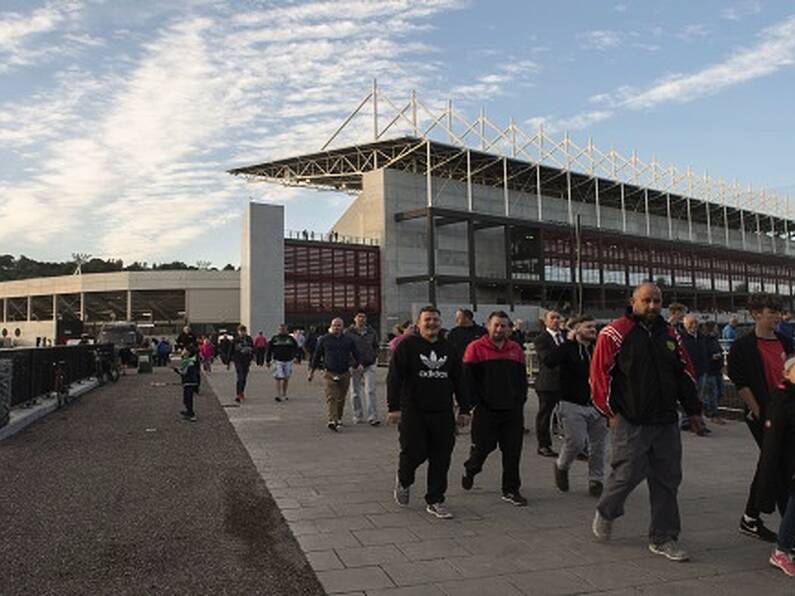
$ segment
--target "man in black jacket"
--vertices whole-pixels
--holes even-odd
[[[460,308],[455,312],[456,326],[447,333],[446,339],[451,342],[462,357],[467,347],[470,343],[486,334],[486,330],[481,326],[474,322],[474,315],[471,310],[464,308]]]
[[[455,440],[455,416],[453,410],[454,395],[461,412],[458,417],[459,426],[468,423],[470,407],[462,390],[460,357],[451,343],[439,337],[441,322],[439,311],[433,305],[421,308],[417,321],[418,335],[412,335],[400,342],[392,355],[387,378],[388,424],[398,424],[400,439],[400,451],[398,472],[394,492],[395,501],[402,506],[409,505],[410,487],[414,482],[416,469],[424,462],[428,460],[426,503],[426,511],[437,518],[448,519],[454,517],[444,503],[449,468]]]
[[[779,387],[783,381],[783,363],[787,355],[793,352],[793,341],[775,331],[780,318],[782,303],[777,295],[756,292],[749,297],[748,308],[755,322],[754,330],[733,341],[727,360],[727,372],[745,405],[745,421],[757,445],[761,448],[766,410],[772,391]],[[776,541],[776,535],[763,524],[757,504],[758,498],[759,471],[758,466],[749,490],[749,497],[739,527],[741,533],[769,542]]]
[[[647,480],[651,505],[651,521],[649,533],[649,551],[674,561],[686,561],[690,556],[678,543],[680,520],[677,495],[682,476],[681,460],[682,450],[677,407],[677,401],[684,409],[695,432],[701,427],[701,405],[698,399],[694,371],[679,333],[661,317],[661,291],[655,284],[647,282],[634,289],[630,307],[625,315],[606,326],[599,334],[592,361],[590,378],[593,404],[608,419],[613,430],[611,472],[595,513],[592,530],[597,539],[605,541],[610,538],[613,521],[623,515],[626,498],[641,481]]]
[[[704,391],[707,381],[707,377],[709,369],[709,357],[705,337],[699,332],[699,322],[698,317],[691,313],[684,316],[681,327],[676,329],[682,337],[685,348],[687,351],[695,372],[699,399],[703,402]],[[697,435],[705,436],[711,432],[707,429],[706,425],[703,425]],[[682,430],[691,430],[689,423],[686,419],[682,424]]]
[[[251,362],[254,356],[254,349],[253,340],[248,333],[245,325],[239,325],[237,330],[238,334],[234,339],[232,345],[232,359],[234,363],[236,375],[236,395],[235,402],[242,403],[245,399],[245,390]]]
[[[553,412],[560,398],[560,375],[557,367],[550,367],[545,364],[546,358],[554,348],[563,343],[564,337],[559,328],[561,320],[560,314],[551,310],[544,315],[544,329],[534,340],[535,351],[539,361],[539,370],[534,383],[534,388],[538,397],[539,407],[535,421],[538,446],[538,454],[547,457],[557,457],[557,453],[552,448],[552,442],[550,426]]]
[[[551,367],[558,367],[561,374],[561,398],[559,410],[565,432],[564,442],[553,470],[555,483],[559,490],[565,492],[569,490],[569,468],[586,446],[590,444],[589,457],[589,493],[594,497],[599,497],[603,489],[608,430],[605,420],[592,404],[589,377],[590,366],[597,334],[595,319],[584,314],[570,321],[571,330],[565,342],[556,348],[547,356],[545,363]]]
[[[524,430],[523,410],[527,395],[528,386],[524,351],[517,343],[509,339],[510,329],[510,319],[504,311],[495,311],[488,316],[487,325],[488,334],[469,344],[463,358],[464,380],[470,391],[471,403],[474,407],[471,432],[472,442],[469,459],[464,463],[463,487],[466,491],[472,488],[475,475],[480,472],[488,455],[499,445],[502,455],[502,486],[503,500],[517,506],[526,506],[527,500],[519,491],[521,483],[519,469]]]

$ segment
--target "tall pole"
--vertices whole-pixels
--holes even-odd
[[[582,256],[581,214],[576,214],[575,229],[576,257],[577,285],[577,312],[579,316],[583,313],[583,279]]]
[[[378,96],[377,81],[374,77],[372,87],[373,109],[373,140],[377,142],[379,134],[378,119]]]

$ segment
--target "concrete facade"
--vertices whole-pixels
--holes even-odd
[[[284,206],[256,203],[249,203],[243,219],[241,241],[240,304],[240,320],[252,332],[259,330],[274,330],[285,320],[284,303]]]
[[[27,298],[29,304],[33,296],[79,295],[81,305],[85,304],[86,295],[99,292],[113,292],[126,293],[127,313],[131,311],[132,292],[140,290],[185,290],[185,319],[192,323],[209,323],[236,322],[240,320],[240,273],[236,271],[188,271],[129,271],[40,278],[4,282],[0,283],[0,330],[4,329],[15,338],[17,345],[33,345],[36,337],[54,338],[56,321],[58,313],[54,303],[54,317],[49,320],[33,320],[29,308],[26,321],[8,321],[6,298]]]

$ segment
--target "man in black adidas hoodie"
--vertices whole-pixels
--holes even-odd
[[[403,507],[409,504],[410,486],[414,483],[416,470],[423,462],[428,461],[426,511],[439,518],[448,519],[453,517],[444,504],[448,472],[455,440],[455,417],[452,406],[454,395],[461,413],[458,422],[462,426],[468,423],[470,407],[462,390],[460,356],[451,343],[439,336],[441,321],[438,309],[431,305],[421,309],[417,322],[418,335],[409,336],[399,344],[392,355],[387,380],[388,424],[399,424],[400,442],[399,466],[394,494],[396,502]]]

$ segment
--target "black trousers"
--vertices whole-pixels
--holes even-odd
[[[759,462],[758,462],[749,491],[749,495],[745,510],[745,513],[748,517],[757,518],[761,515],[758,505]],[[745,421],[757,445],[761,451],[764,435],[764,430],[763,423],[758,420],[750,420],[746,417]],[[784,493],[777,498],[777,504],[779,512],[783,515],[787,505],[788,495]]]
[[[266,354],[266,349],[263,347],[255,348],[255,353],[256,365],[260,367],[264,365]]]
[[[409,487],[414,483],[416,469],[427,460],[428,461],[426,503],[431,504],[444,502],[447,485],[447,477],[455,441],[455,418],[452,410],[439,412],[403,411],[399,428],[400,453],[399,458],[398,478],[402,487]]]
[[[196,387],[192,386],[185,385],[183,388],[183,402],[185,410],[188,415],[194,415],[194,410],[193,405],[194,399],[194,395]]]
[[[524,433],[524,418],[522,409],[502,410],[490,410],[481,405],[474,409],[471,424],[471,434],[472,442],[469,459],[463,464],[468,476],[474,476],[482,470],[485,461],[489,454],[499,446],[502,456],[502,490],[504,494],[518,492],[521,485],[519,469]]]
[[[234,360],[234,362],[236,373],[236,390],[237,394],[242,394],[245,392],[246,382],[250,367],[250,360],[242,361]]]
[[[537,391],[539,406],[535,422],[538,448],[551,447],[552,441],[550,428],[553,411],[559,400],[559,392]]]

